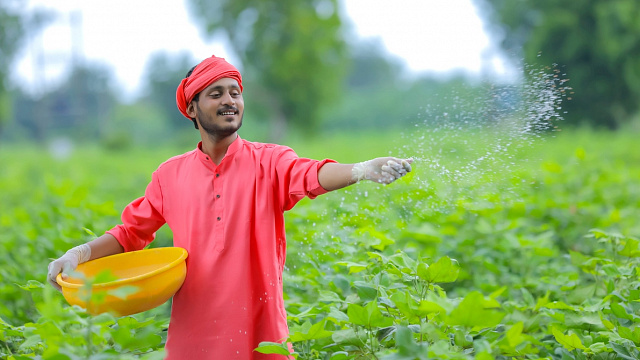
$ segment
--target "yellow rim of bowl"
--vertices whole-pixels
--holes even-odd
[[[116,285],[120,285],[144,279],[152,276],[176,266],[188,257],[188,253],[185,248],[177,247],[162,247],[153,249],[165,249],[174,248],[182,250],[181,255],[175,260],[166,265],[147,273],[129,278],[116,280],[109,282],[94,284],[91,286],[94,288],[101,288]],[[74,288],[79,288],[85,285],[83,284],[69,283],[61,278],[61,274],[57,274],[56,280],[61,287]],[[111,255],[115,257],[127,254],[127,252]],[[140,251],[153,250],[151,249],[146,249]]]

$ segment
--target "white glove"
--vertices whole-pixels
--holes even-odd
[[[60,258],[51,262],[48,266],[48,270],[47,279],[50,284],[59,291],[61,291],[61,287],[56,280],[57,275],[62,272],[62,278],[66,280],[67,273],[75,269],[80,264],[89,260],[91,256],[91,249],[88,244],[82,244],[69,250]]]
[[[355,183],[364,179],[384,184],[389,184],[410,172],[413,159],[411,158],[405,160],[391,157],[382,157],[355,164],[352,169],[352,179]]]

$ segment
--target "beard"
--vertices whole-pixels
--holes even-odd
[[[219,124],[214,121],[212,115],[203,113],[196,104],[196,110],[198,115],[200,127],[210,136],[220,139],[224,138],[233,134],[241,128],[243,119],[244,113],[242,113],[240,120],[237,125],[232,123],[226,124]]]

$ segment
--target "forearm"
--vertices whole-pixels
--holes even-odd
[[[90,260],[99,258],[124,252],[123,248],[118,241],[113,235],[109,234],[105,234],[87,243],[91,249],[91,255]]]
[[[352,172],[353,164],[327,163],[322,166],[318,172],[318,180],[321,186],[326,190],[331,191],[343,188],[356,182],[353,178]]]
[[[373,159],[355,164],[325,163],[318,172],[318,181],[323,188],[329,191],[340,189],[365,179],[382,184],[389,184],[410,172],[413,159],[403,159],[392,157],[382,157]]]

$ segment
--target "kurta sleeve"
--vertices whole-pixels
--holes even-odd
[[[117,226],[106,232],[114,236],[123,247],[125,252],[143,249],[147,245],[155,238],[155,233],[165,222],[163,215],[163,201],[162,190],[157,172],[152,173],[152,179],[145,191],[145,195],[135,200],[125,207],[121,216],[122,224]]]
[[[283,211],[290,210],[299,201],[306,196],[312,199],[328,191],[321,186],[318,180],[318,171],[326,163],[335,161],[330,159],[326,159],[321,161],[305,158],[300,158],[291,148],[283,147],[276,159],[276,164],[275,164],[278,194]]]

